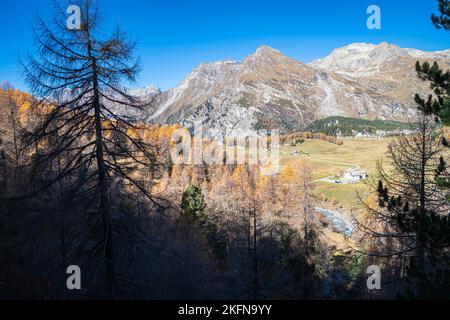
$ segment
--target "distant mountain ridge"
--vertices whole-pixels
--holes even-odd
[[[151,105],[147,111],[149,122],[170,124],[177,123],[190,127],[202,124],[205,134],[216,137],[227,135],[255,135],[259,129],[280,129],[282,133],[304,129],[315,120],[331,116],[341,116],[365,119],[397,120],[402,121],[410,119],[415,112],[416,108],[413,98],[415,93],[427,94],[429,90],[428,85],[417,78],[415,70],[416,61],[437,61],[445,68],[450,68],[450,50],[434,52],[427,52],[414,49],[405,49],[392,44],[384,43],[377,45],[365,43],[358,43],[334,50],[328,57],[306,64],[286,56],[276,49],[264,45],[242,61],[223,61],[201,64],[176,87],[167,91],[149,90]]]
[[[329,55],[322,59],[316,60],[309,64],[310,66],[325,70],[328,72],[336,72],[343,75],[350,75],[354,77],[363,77],[383,73],[383,67],[391,62],[397,61],[398,58],[411,59],[418,60],[422,59],[443,60],[450,58],[450,50],[433,52],[421,51],[416,49],[402,48],[395,45],[384,42],[378,45],[368,43],[355,43],[345,47],[336,49]]]

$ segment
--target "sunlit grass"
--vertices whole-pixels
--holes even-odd
[[[367,182],[363,182],[352,184],[335,184],[316,180],[328,177],[340,176],[346,170],[350,168],[358,167],[364,170],[369,174],[369,178],[375,174],[377,161],[381,160],[388,165],[386,153],[390,138],[374,139],[366,139],[344,138],[344,144],[340,146],[319,140],[308,140],[296,147],[281,147],[281,166],[291,166],[295,172],[298,167],[300,159],[306,159],[311,171],[312,178],[315,182],[315,193],[318,199],[335,208],[341,208],[348,213],[352,212],[356,213],[360,206],[357,194],[359,192],[364,195],[368,190]],[[292,152],[299,150],[306,154],[299,156],[292,155]]]

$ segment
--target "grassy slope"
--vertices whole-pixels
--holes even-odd
[[[378,160],[385,159],[385,155],[389,141],[389,138],[379,139],[364,139],[344,138],[344,145],[340,146],[317,140],[309,140],[302,144],[296,147],[283,147],[281,150],[281,166],[289,165],[295,169],[301,157],[307,159],[310,166],[312,175],[314,180],[337,175],[349,168],[357,166],[362,168],[372,176],[375,172],[376,164]],[[365,182],[354,184],[340,185],[319,181],[315,183],[315,192],[321,199],[326,200],[329,207],[340,208],[346,212],[359,209],[359,204],[357,198],[357,191],[367,192],[367,186]],[[300,150],[310,154],[299,157],[290,155],[295,150]]]

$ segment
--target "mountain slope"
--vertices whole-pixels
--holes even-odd
[[[450,51],[429,53],[413,49],[405,49],[385,43],[379,45],[367,44],[355,44],[333,51],[328,57],[306,64],[285,56],[277,50],[266,46],[259,47],[256,52],[242,61],[223,61],[203,64],[197,67],[180,85],[166,92],[152,94],[152,105],[148,111],[150,122],[163,123],[180,123],[188,127],[202,124],[205,134],[216,137],[227,135],[255,135],[259,129],[281,129],[282,133],[303,129],[315,120],[330,116],[344,116],[368,119],[407,120],[414,114],[416,108],[413,99],[415,92],[427,93],[427,85],[417,79],[414,68],[416,60],[438,60],[448,68],[450,59]]]

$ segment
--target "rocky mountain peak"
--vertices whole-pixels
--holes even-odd
[[[278,50],[266,45],[261,45],[263,46],[258,47],[256,51],[245,59],[243,63],[249,63],[264,64],[268,65],[286,62],[290,59],[284,55]]]
[[[261,45],[263,46],[258,47],[254,54],[256,56],[262,57],[266,56],[272,56],[277,54],[281,54],[281,52],[280,51],[276,49],[266,45]]]
[[[283,55],[280,51],[265,45],[261,47],[242,61],[223,61],[201,64],[178,86],[170,90],[156,95],[149,110],[149,121],[157,123],[179,123],[189,127],[196,123],[202,123],[205,135],[219,136],[225,132],[231,135],[242,136],[255,134],[258,130],[273,126],[278,127],[285,133],[297,130],[301,130],[314,120],[337,115],[370,119],[408,120],[417,109],[413,99],[415,93],[427,93],[428,87],[417,78],[414,67],[417,60],[437,60],[444,65],[450,66],[450,51],[428,52],[412,49],[405,49],[385,42],[380,44],[356,43],[334,50],[329,56],[306,65],[301,62]]]
[[[385,42],[383,42],[377,45],[369,43],[356,43],[340,48],[334,50],[331,54],[324,58],[311,62],[310,66],[324,70],[338,72],[344,74],[358,77],[362,77],[374,74],[379,72],[382,65],[395,59],[404,58],[411,58],[409,51],[396,45]]]
[[[159,94],[161,93],[160,89],[153,85],[149,85],[141,88],[135,88],[126,90],[128,94],[138,97],[142,97],[154,95]]]

